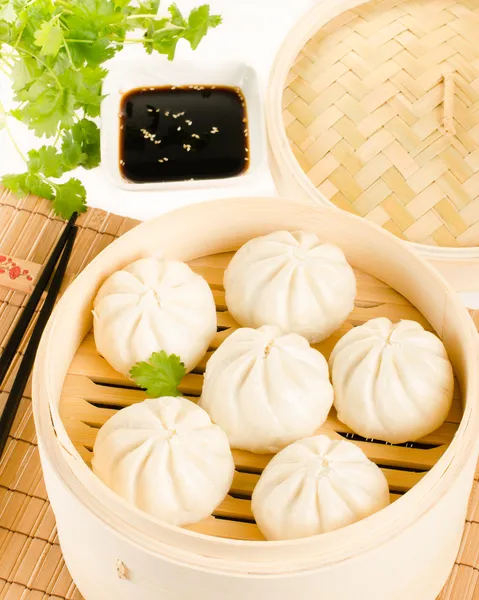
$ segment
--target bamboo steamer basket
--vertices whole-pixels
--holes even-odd
[[[479,3],[475,0],[375,0],[365,3],[360,0],[320,0],[312,11],[304,16],[288,35],[280,49],[273,68],[267,98],[267,123],[272,153],[271,167],[279,192],[310,203],[335,206],[370,220],[408,241],[452,282],[458,292],[479,290],[479,44]]]
[[[478,451],[478,385],[479,339],[469,315],[450,285],[423,259],[394,236],[366,220],[326,208],[313,208],[282,199],[249,198],[204,203],[184,208],[138,226],[105,249],[70,285],[54,312],[40,346],[34,370],[33,403],[40,452],[47,490],[57,521],[60,542],[68,568],[86,600],[189,600],[193,597],[206,600],[264,600],[265,596],[280,600],[317,600],[319,591],[322,600],[349,600],[361,597],[370,600],[434,600],[447,579],[459,547]],[[222,274],[234,250],[251,238],[284,228],[309,230],[342,247],[359,280],[355,309],[341,330],[317,346],[327,357],[338,338],[352,327],[376,316],[414,319],[438,333],[446,345],[457,379],[453,408],[444,426],[417,443],[394,446],[356,437],[331,413],[321,431],[336,438],[348,437],[383,469],[390,485],[392,505],[374,515],[347,528],[311,538],[282,542],[265,542],[253,520],[249,500],[257,478],[270,458],[234,450],[236,472],[231,492],[210,518],[187,529],[169,526],[130,506],[100,482],[90,470],[91,449],[98,429],[117,409],[144,399],[144,393],[115,371],[97,353],[91,338],[93,296],[105,278],[133,260],[159,252],[187,262],[210,283],[217,303],[219,331],[208,353],[197,369],[185,377],[180,389],[194,401],[199,396],[205,363],[212,352],[237,326],[225,308]]]

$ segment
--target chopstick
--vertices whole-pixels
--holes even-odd
[[[62,284],[73,247],[78,227],[74,227],[75,215],[69,221],[64,231],[40,277],[37,284],[39,290],[38,297],[34,306],[30,311],[32,315],[50,279],[51,283],[43,305],[39,314],[11,390],[0,418],[0,458],[4,449],[20,403],[32,369],[39,343],[45,327],[53,309]],[[26,321],[24,311],[6,347],[10,344],[14,336],[16,344],[14,354],[19,346],[30,320]],[[52,277],[51,276],[60,257],[58,265]],[[9,365],[2,367],[7,373]],[[33,293],[26,305],[29,306]],[[49,272],[50,277],[46,279]],[[39,288],[41,283],[43,289]],[[57,260],[53,262],[55,256]]]
[[[58,261],[77,218],[77,213],[74,213],[68,222],[49,259],[41,273],[37,283],[24,308],[11,336],[7,342],[0,358],[0,385],[2,384],[27,328],[46,288]]]

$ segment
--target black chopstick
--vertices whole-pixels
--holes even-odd
[[[60,290],[71,254],[77,232],[77,228],[72,225],[68,229],[66,242],[57,268],[54,274],[45,300],[39,314],[22,360],[3,411],[0,417],[0,458],[4,449],[20,403],[31,372],[38,347],[45,327],[54,307],[56,299]]]
[[[29,324],[44,292],[50,280],[78,215],[74,213],[68,222],[63,232],[45,266],[25,306],[12,334],[6,344],[0,359],[0,385],[2,384]]]

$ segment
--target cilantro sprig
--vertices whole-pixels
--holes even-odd
[[[132,6],[132,0],[0,0],[0,70],[11,78],[16,107],[6,114],[0,103],[0,130],[4,127],[9,135],[8,116],[24,122],[38,137],[53,138],[53,143],[31,151],[24,158],[28,168],[23,174],[7,174],[0,180],[3,185],[19,195],[36,194],[51,200],[56,213],[67,219],[74,212],[86,211],[86,190],[78,179],[72,178],[65,182],[59,182],[58,178],[76,168],[92,169],[100,164],[100,130],[95,120],[100,113],[102,83],[107,73],[104,63],[115,56],[127,43],[141,43],[148,53],[158,52],[173,60],[178,42],[184,38],[195,50],[208,31],[221,23],[221,17],[210,13],[209,5],[203,5],[193,9],[186,18],[175,3],[169,6],[167,17],[158,16],[160,0],[144,0]],[[130,33],[138,30],[138,37],[130,37]]]
[[[177,355],[168,355],[163,349],[162,351],[153,353],[147,362],[137,362],[130,371],[130,375],[134,382],[140,387],[146,390],[147,395],[152,398],[157,398],[163,396],[181,396],[178,386],[186,373],[185,365]]]

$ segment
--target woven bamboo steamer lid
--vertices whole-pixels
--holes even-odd
[[[459,292],[479,289],[479,83],[479,5],[476,0],[374,0],[365,4],[357,0],[322,0],[291,31],[279,51],[272,72],[267,101],[267,122],[272,151],[272,169],[280,193],[294,194],[309,202],[332,205],[370,220],[409,242],[443,272]]]
[[[60,540],[68,567],[87,600],[104,600],[106,593],[120,600],[148,600],[159,597],[188,600],[196,589],[203,600],[222,600],[227,592],[231,600],[261,600],[266,592],[281,600],[289,600],[297,594],[309,600],[318,588],[326,600],[350,599],[353,589],[367,590],[369,599],[433,600],[444,583],[459,546],[478,449],[479,340],[471,318],[453,290],[429,264],[388,233],[367,221],[324,207],[313,208],[279,199],[250,198],[206,203],[184,208],[143,224],[111,244],[73,282],[60,301],[44,335],[35,364],[33,395],[35,420],[46,485],[57,521]],[[92,473],[72,432],[86,432],[104,414],[106,401],[95,401],[95,386],[105,385],[103,392],[112,402],[126,394],[125,381],[114,390],[106,372],[83,389],[63,391],[73,363],[79,380],[88,380],[90,361],[98,363],[94,350],[87,344],[86,353],[78,354],[91,327],[91,304],[96,291],[107,276],[138,257],[161,253],[196,265],[202,256],[216,256],[236,249],[247,240],[282,228],[307,229],[342,247],[353,266],[365,274],[372,293],[387,294],[392,306],[404,306],[402,298],[438,332],[446,345],[458,380],[463,403],[454,437],[438,448],[419,450],[398,447],[398,451],[437,457],[431,469],[402,497],[382,511],[347,528],[312,538],[283,542],[242,541],[169,526],[128,505],[107,488]],[[93,400],[92,412],[79,429],[78,399]],[[375,310],[388,301],[380,298],[357,307],[359,311]],[[391,568],[401,579],[391,588]],[[66,395],[67,406],[62,410],[62,399]],[[212,277],[214,268],[203,272]]]

